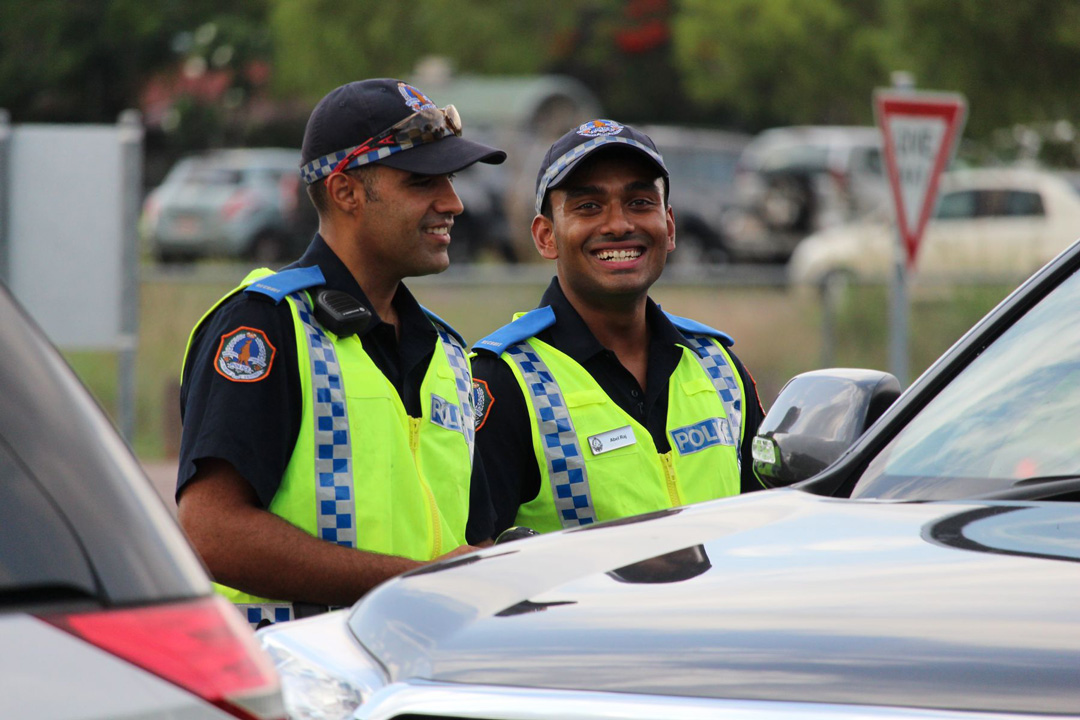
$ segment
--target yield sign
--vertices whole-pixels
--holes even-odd
[[[886,167],[892,191],[900,233],[909,269],[914,263],[920,240],[936,201],[939,177],[952,156],[966,116],[966,101],[960,94],[877,90],[874,95],[875,115],[883,136]]]

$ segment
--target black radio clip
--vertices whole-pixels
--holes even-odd
[[[315,293],[315,317],[322,326],[340,338],[343,338],[363,332],[371,322],[372,312],[354,297],[344,292],[336,290],[324,289]]]

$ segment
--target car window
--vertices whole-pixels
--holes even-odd
[[[1045,214],[1043,203],[1040,194],[1036,192],[1011,190],[1002,190],[987,194],[987,202],[985,210],[982,214],[991,217],[1022,217],[1041,216]]]
[[[237,185],[241,183],[242,174],[240,170],[209,165],[201,165],[192,168],[184,179],[188,184],[209,185]]]
[[[978,205],[976,191],[966,190],[946,193],[943,194],[938,204],[935,214],[935,218],[940,220],[961,219],[971,219],[976,216]]]
[[[865,470],[851,496],[884,498],[908,496],[912,487],[919,486],[919,498],[947,497],[1004,489],[1025,478],[1080,474],[1080,327],[1075,321],[1075,308],[1080,306],[1080,278],[1075,274],[1051,292],[981,353],[901,430]]]
[[[4,444],[0,443],[0,556],[0,605],[33,603],[95,594],[95,579],[65,519],[52,500],[24,470]]]

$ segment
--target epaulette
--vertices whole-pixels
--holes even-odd
[[[289,269],[278,272],[256,281],[245,288],[245,292],[263,294],[273,299],[276,303],[280,303],[285,297],[294,292],[325,284],[325,279],[319,266],[312,266]]]
[[[473,351],[485,351],[500,355],[509,347],[519,342],[535,335],[555,323],[555,315],[553,310],[547,305],[524,314],[474,344]]]
[[[676,328],[684,332],[688,332],[717,338],[723,346],[730,347],[734,345],[734,340],[728,334],[710,327],[697,321],[673,315],[665,311],[664,313]]]
[[[467,345],[462,336],[451,326],[435,314],[426,308],[421,306],[422,311],[435,323],[442,327],[455,338],[456,338],[463,348],[468,346]]]

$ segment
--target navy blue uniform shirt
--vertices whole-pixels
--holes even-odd
[[[542,297],[539,307],[550,306],[555,313],[556,323],[536,336],[566,354],[581,365],[619,407],[648,429],[658,451],[663,454],[671,448],[666,429],[669,381],[683,355],[679,345],[688,347],[685,338],[650,298],[647,302],[646,319],[650,330],[646,390],[642,390],[634,375],[622,365],[615,354],[599,342],[563,293],[555,277]],[[502,359],[480,349],[472,364],[479,391],[484,397],[477,414],[476,454],[485,464],[495,518],[495,535],[513,525],[519,506],[536,498],[540,488],[541,477],[532,446],[532,424],[524,397],[511,369]],[[746,391],[746,403],[743,409],[744,439],[740,449],[742,465],[741,493],[763,488],[752,472],[752,441],[764,415],[752,377],[729,349],[729,353]]]
[[[287,301],[276,304],[263,294],[242,292],[226,301],[204,322],[196,334],[184,368],[180,401],[183,426],[176,497],[195,473],[197,459],[218,457],[227,461],[251,484],[263,506],[268,507],[280,484],[297,439],[301,422],[301,386],[292,316]],[[437,331],[410,292],[401,284],[392,302],[400,322],[400,344],[394,326],[380,319],[352,274],[321,237],[317,234],[302,257],[290,267],[320,266],[328,289],[340,290],[356,298],[372,312],[372,322],[359,335],[370,358],[395,387],[410,417],[421,417],[420,388],[438,340]],[[259,331],[272,350],[268,370],[255,381],[237,382],[217,371],[215,363],[222,346],[240,327]],[[469,544],[493,537],[493,517],[482,461],[474,457],[467,536]]]

